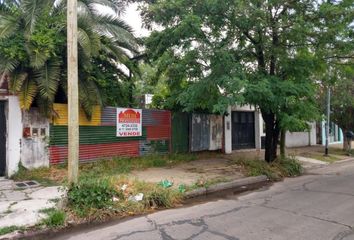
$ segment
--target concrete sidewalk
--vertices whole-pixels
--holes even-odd
[[[58,198],[61,198],[62,193],[58,187],[45,187],[38,185],[35,187],[19,188],[16,186],[14,181],[1,178],[0,181],[0,228],[12,226],[22,227],[23,226],[33,226],[41,221],[45,215],[39,210],[55,207]]]

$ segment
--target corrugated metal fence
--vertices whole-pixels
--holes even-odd
[[[125,138],[116,137],[116,108],[112,107],[100,108],[96,106],[91,120],[88,120],[82,112],[80,112],[80,161],[84,162],[120,156],[140,156],[151,153],[169,153],[171,141],[171,112],[159,110],[143,110],[143,115],[142,124],[143,132],[142,136],[136,137],[123,137]],[[54,108],[58,116],[54,118],[50,127],[50,141],[49,145],[50,159],[50,164],[56,164],[66,162],[68,154],[68,148],[67,105],[63,104],[55,104]]]

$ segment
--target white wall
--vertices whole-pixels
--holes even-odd
[[[36,168],[40,167],[49,166],[48,144],[49,136],[49,123],[48,119],[40,115],[40,113],[34,107],[29,111],[23,113],[23,128],[29,128],[31,133],[30,137],[22,137],[21,156],[21,161],[24,167],[29,168]]]
[[[292,132],[287,132],[286,137],[286,147],[299,147],[316,145],[316,123],[311,123],[310,126],[310,131],[302,132],[296,132],[290,133]]]
[[[8,96],[7,109],[7,152],[6,157],[7,155],[7,175],[10,176],[17,172],[19,163],[21,158],[21,149],[22,127],[22,114],[19,103],[18,97],[14,96]]]
[[[231,111],[231,107],[228,107],[227,115],[224,118],[225,133],[224,134],[224,141],[225,147],[224,145],[224,150],[226,154],[231,154],[232,152],[232,130]]]

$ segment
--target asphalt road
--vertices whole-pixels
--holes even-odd
[[[345,240],[354,239],[354,179],[354,161],[333,165],[314,170],[307,175],[297,178],[287,179],[283,182],[276,183],[269,188],[238,196],[230,195],[222,199],[185,208],[162,211],[147,216],[135,218],[124,222],[92,229],[87,229],[54,238],[56,240],[97,240],[101,239],[110,240],[155,240],[162,239],[166,240],[179,239],[214,240],[258,240],[262,239],[283,240],[299,239],[304,240]]]

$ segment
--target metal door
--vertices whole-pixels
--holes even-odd
[[[233,150],[242,149],[246,149],[255,148],[255,113],[253,112],[240,112],[236,111],[238,112],[232,112],[232,148]]]
[[[5,175],[6,167],[6,126],[5,107],[5,103],[4,101],[0,101],[0,176],[4,176]]]

